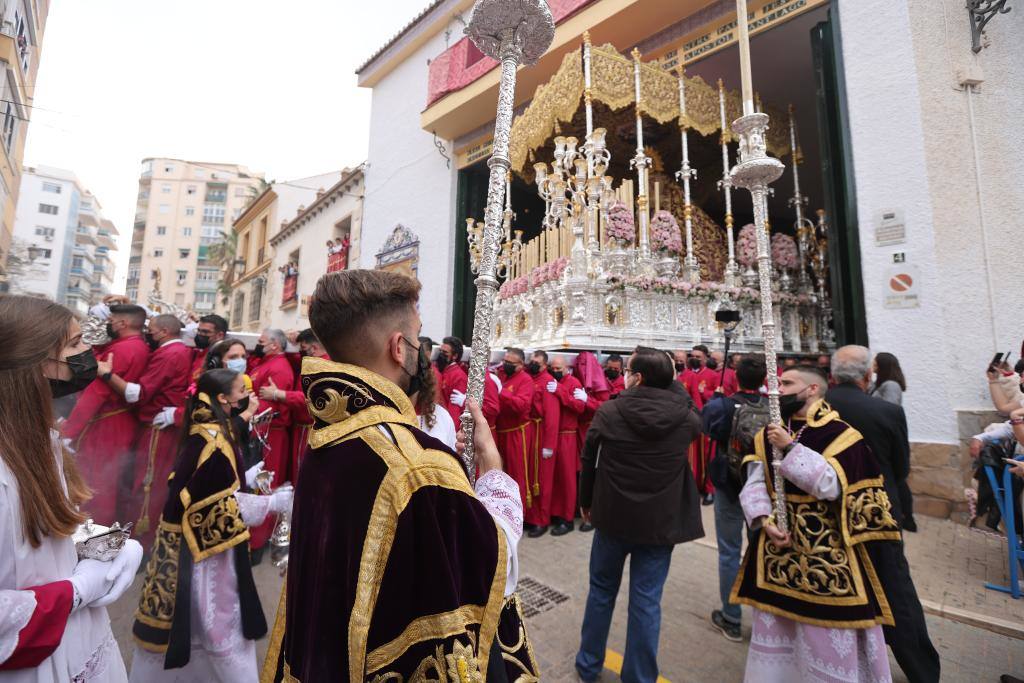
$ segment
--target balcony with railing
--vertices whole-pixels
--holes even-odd
[[[327,272],[329,273],[347,270],[350,245],[348,238],[346,237],[333,246],[328,248],[328,253]]]
[[[285,276],[283,286],[281,308],[284,309],[293,307],[298,304],[298,294],[297,290],[298,284],[298,274],[295,270],[294,273]]]

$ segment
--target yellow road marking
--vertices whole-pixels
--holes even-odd
[[[621,675],[623,660],[622,655],[610,649],[606,649],[606,658],[604,662],[604,668],[608,669],[619,675]],[[662,676],[658,676],[657,683],[670,683],[670,681]]]

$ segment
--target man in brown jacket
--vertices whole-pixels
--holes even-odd
[[[596,681],[603,665],[607,637],[626,557],[631,555],[629,615],[621,679],[625,682],[655,681],[658,677],[657,656],[661,611],[660,603],[674,545],[704,537],[699,505],[700,499],[687,457],[690,442],[700,434],[700,421],[686,392],[676,380],[673,366],[665,352],[639,346],[628,360],[625,376],[625,390],[599,408],[587,433],[583,449],[579,497],[584,519],[596,528],[590,556],[590,586],[575,667],[582,681]]]

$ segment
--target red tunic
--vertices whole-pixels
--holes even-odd
[[[191,373],[191,380],[193,383],[198,382],[199,377],[203,374],[204,367],[209,349],[201,349],[195,348],[193,351],[193,359]]]
[[[313,421],[308,411],[302,386],[302,376],[297,373],[291,390],[284,390],[285,398],[283,403],[287,405],[291,413],[292,424],[290,434],[291,472],[297,475],[299,465],[307,447],[309,431]],[[294,359],[290,358],[291,354],[287,354],[294,370],[295,366]],[[329,356],[323,355],[320,359],[329,360]]]
[[[584,411],[578,421],[578,426],[579,442],[582,444],[585,439],[587,431],[598,408],[606,401],[610,399],[610,391],[606,389],[587,390],[588,397]],[[581,462],[579,458],[579,452],[577,452],[576,461],[576,469],[578,472],[581,468]]]
[[[101,525],[108,526],[115,521],[129,521],[117,518],[119,506],[127,503],[131,495],[127,480],[122,483],[122,474],[132,471],[133,449],[139,427],[138,419],[128,403],[102,379],[97,378],[82,392],[71,414],[62,426],[63,437],[71,439],[80,473],[95,493],[85,507],[91,518]],[[112,354],[113,372],[128,382],[137,383],[145,371],[150,354],[149,348],[140,334],[118,339],[108,344],[104,358]]]
[[[482,411],[497,443],[497,418],[500,411],[499,386],[500,380],[496,382],[497,376],[488,373],[484,385],[484,395]],[[459,423],[456,423],[458,428]]]
[[[528,465],[533,426],[529,419],[532,405],[534,385],[532,377],[524,371],[520,371],[509,377],[504,377],[504,370],[498,372],[502,382],[502,389],[499,396],[499,411],[496,422],[497,432],[497,445],[503,459],[506,471],[519,485],[524,508],[528,508],[532,502],[532,491],[528,477]]]
[[[543,458],[542,450],[549,450],[555,454],[558,448],[559,402],[555,394],[547,391],[547,384],[556,380],[545,370],[534,377],[534,392],[531,410],[531,421],[533,425],[533,438],[530,457],[532,494],[533,498],[532,503],[525,511],[525,522],[543,527],[550,523],[551,487],[554,475],[555,457]]]
[[[721,385],[724,395],[731,396],[739,391],[738,382],[735,369],[730,368],[726,368],[724,372],[724,381],[722,381]],[[716,373],[721,380],[722,376],[721,371],[716,371]]]
[[[288,481],[295,482],[295,475],[291,470],[292,462],[289,430],[292,420],[292,414],[287,401],[268,401],[260,399],[257,415],[270,407],[277,414],[270,423],[269,428],[264,424],[257,429],[266,436],[267,445],[263,454],[264,465],[265,469],[275,472],[272,487],[277,487]],[[251,374],[254,392],[258,395],[261,388],[268,386],[272,380],[277,388],[286,391],[295,385],[295,374],[290,363],[284,354],[266,355]],[[272,532],[275,521],[272,517],[257,527],[251,528],[251,548],[261,548]]]
[[[610,396],[613,397],[625,390],[624,378],[621,374],[614,379],[610,379],[608,380],[610,387]]]
[[[562,378],[555,393],[560,407],[559,417],[558,446],[556,450],[553,482],[551,488],[550,515],[571,523],[575,516],[577,496],[577,475],[581,443],[579,418],[587,412],[589,400],[585,402],[574,397],[575,389],[582,389],[582,384],[573,376],[569,375]]]
[[[153,418],[167,407],[181,408],[185,402],[191,375],[192,349],[177,341],[163,345],[151,354],[145,371],[136,383],[140,388],[136,411],[142,428],[136,441],[132,498],[127,509],[133,516],[138,514],[135,535],[145,549],[149,548],[155,536],[156,527],[167,496],[167,480],[172,472],[181,430],[173,426],[157,429],[152,426]]]
[[[457,428],[460,424],[460,417],[464,407],[451,402],[451,394],[455,391],[467,394],[468,381],[466,372],[458,363],[450,363],[441,374],[439,383],[440,397],[438,403],[449,412]],[[491,383],[490,378],[485,378],[486,382]]]

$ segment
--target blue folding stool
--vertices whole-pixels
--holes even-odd
[[[1018,578],[1020,572],[1024,567],[1024,547],[1021,543],[1021,539],[1016,533],[1015,517],[1017,513],[1013,490],[1011,468],[1004,466],[1002,476],[1002,486],[998,482],[996,469],[990,465],[985,465],[985,470],[1006,529],[1010,583],[1009,587],[986,582],[986,588],[1010,594],[1015,599],[1021,598],[1021,590]]]

